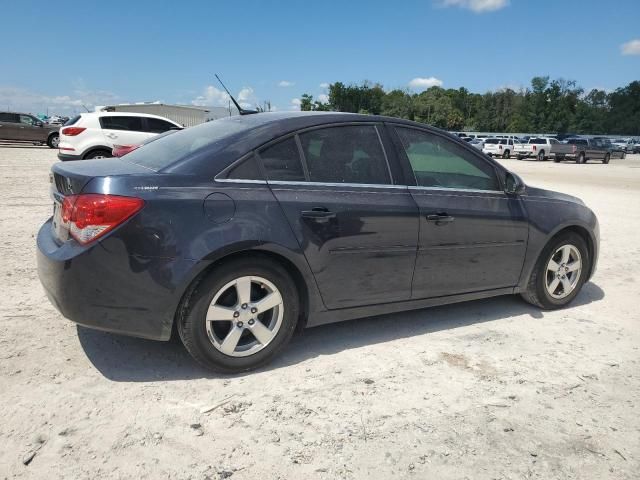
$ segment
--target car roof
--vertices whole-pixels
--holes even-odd
[[[80,113],[81,116],[97,116],[101,117],[120,116],[118,117],[126,116],[130,116],[150,118],[154,118],[158,119],[171,121],[173,123],[177,123],[167,118],[157,115],[149,114],[145,113],[127,112],[105,112],[102,111],[98,112],[90,112]]]

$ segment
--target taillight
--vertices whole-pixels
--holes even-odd
[[[100,194],[79,194],[65,197],[62,206],[61,214],[64,224],[68,223],[71,236],[80,243],[84,245],[97,239],[121,224],[140,210],[145,202],[139,198]]]
[[[577,146],[576,145],[572,145],[572,153],[574,153],[575,154],[577,150]]]
[[[80,127],[66,127],[61,130],[61,134],[68,136],[76,136],[86,130],[86,128]]]
[[[139,145],[114,145],[112,151],[112,155],[115,157],[121,157],[135,150],[141,146]]]
[[[536,145],[533,145],[532,148],[533,151],[536,151],[537,149]]]
[[[499,146],[500,151],[501,149],[502,151],[502,147],[503,148],[501,144]]]

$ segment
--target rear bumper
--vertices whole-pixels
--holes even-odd
[[[64,161],[78,160],[82,160],[82,155],[71,154],[59,152],[57,156],[59,160]]]
[[[171,335],[173,320],[183,292],[188,284],[195,265],[194,261],[182,259],[152,258],[142,258],[128,255],[122,241],[112,237],[106,239],[107,245],[100,242],[89,247],[83,247],[71,240],[59,246],[53,238],[50,219],[40,229],[37,239],[37,264],[39,278],[52,304],[69,320],[91,328],[156,340],[168,340]]]

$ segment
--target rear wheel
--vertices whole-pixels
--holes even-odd
[[[556,155],[553,159],[554,163],[560,163],[560,162],[563,158]]]
[[[503,154],[503,158],[505,159],[509,159],[510,157],[510,152],[509,150],[505,150]]]
[[[586,158],[584,153],[580,153],[577,158],[575,163],[582,164],[586,163]]]
[[[47,144],[50,148],[54,149],[58,148],[59,144],[59,134],[56,133],[49,136],[47,140]]]
[[[112,157],[112,153],[106,150],[96,150],[91,152],[86,156],[83,158],[88,159],[97,159],[108,158]]]
[[[606,153],[603,159],[603,163],[606,164],[608,164],[610,161],[610,154],[608,153]]]
[[[545,154],[544,150],[541,150],[538,154],[537,158],[539,162],[540,161],[544,161],[545,159]]]
[[[563,307],[569,303],[577,296],[585,281],[590,269],[590,261],[588,249],[585,240],[575,232],[567,232],[558,236],[550,241],[542,252],[532,273],[526,291],[521,294],[527,302],[545,309],[555,309]]]
[[[187,301],[186,312],[178,327],[179,333],[186,348],[193,357],[206,368],[223,373],[233,373],[250,370],[265,365],[284,348],[291,338],[298,320],[299,302],[297,290],[291,278],[283,267],[269,259],[252,258],[228,263],[215,270],[198,284]]]

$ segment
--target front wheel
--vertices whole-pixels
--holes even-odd
[[[603,159],[603,163],[605,164],[608,164],[610,161],[610,154],[609,153],[605,154],[605,155]]]
[[[531,275],[526,291],[522,293],[522,297],[529,303],[545,309],[555,309],[563,307],[572,301],[578,294],[587,277],[590,267],[589,252],[585,240],[575,232],[567,232],[551,240],[543,250]]]
[[[271,260],[260,258],[249,258],[228,263],[215,270],[198,284],[186,302],[186,312],[177,329],[187,350],[204,367],[222,373],[235,373],[254,369],[265,365],[285,347],[293,335],[299,316],[299,301],[296,286],[284,268]]]

